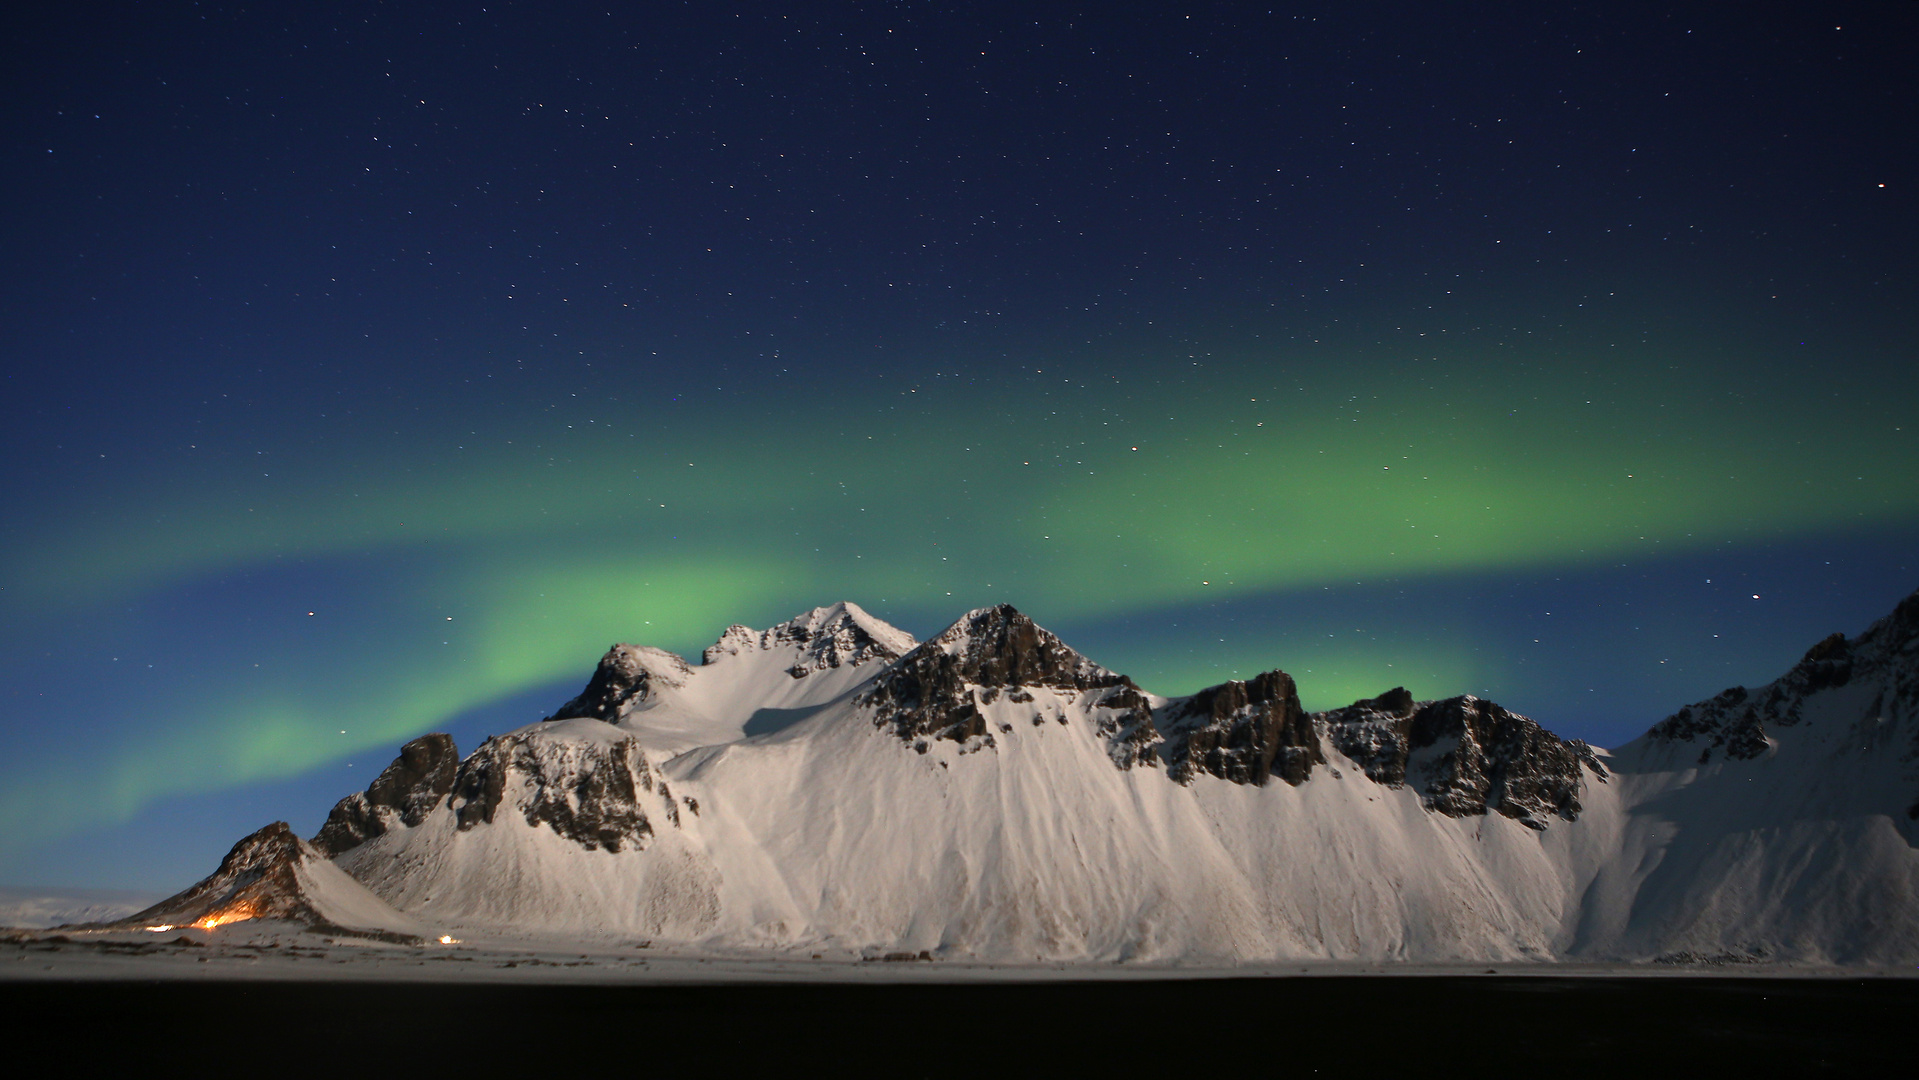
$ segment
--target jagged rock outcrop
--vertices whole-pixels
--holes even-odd
[[[675,686],[688,669],[684,659],[662,650],[615,643],[601,659],[584,690],[544,719],[552,721],[583,717],[609,722],[616,722],[622,713],[647,700],[656,682]]]
[[[1147,698],[1131,680],[1098,665],[1072,649],[1008,604],[971,611],[941,634],[911,650],[857,699],[872,709],[876,722],[905,740],[948,739],[965,745],[990,746],[994,742],[981,709],[1006,693],[1012,702],[1030,702],[1032,689],[1048,689],[1089,695],[1088,704],[1097,711],[1096,725],[1120,768],[1157,763],[1160,739]]]
[[[1412,785],[1427,808],[1454,818],[1495,812],[1543,830],[1551,816],[1575,821],[1581,809],[1579,793],[1586,774],[1603,783],[1609,775],[1590,747],[1582,741],[1561,739],[1528,718],[1469,695],[1417,704],[1403,687],[1321,716],[1329,741],[1376,782],[1394,787]]]
[[[664,779],[658,777],[637,742],[628,736],[607,741],[547,738],[539,731],[490,738],[460,766],[451,798],[460,831],[493,822],[503,806],[519,812],[529,826],[544,826],[589,850],[644,849],[655,828],[642,804],[641,793],[657,793],[669,825],[679,825],[678,811]]]
[[[316,932],[419,943],[418,936],[374,926],[340,924],[341,918],[358,923],[368,914],[385,915],[395,924],[412,922],[379,901],[331,863],[322,851],[298,837],[286,822],[274,822],[236,843],[213,874],[185,890],[109,927],[142,928],[157,925],[193,926],[204,929],[253,920],[279,920],[300,924]]]
[[[702,660],[707,666],[747,651],[797,650],[800,659],[787,670],[793,678],[803,678],[813,672],[897,659],[916,644],[912,637],[874,618],[854,604],[843,602],[814,609],[765,631],[755,631],[737,624],[728,627],[714,644],[703,651]]]
[[[1201,772],[1242,784],[1263,785],[1274,775],[1292,785],[1306,782],[1314,765],[1326,763],[1319,736],[1310,716],[1302,709],[1293,678],[1276,669],[1245,681],[1235,680],[1203,690],[1161,711],[1158,724],[1167,741],[1161,752],[1169,764],[1169,775],[1185,784]]]
[[[1410,725],[1417,706],[1410,692],[1401,686],[1371,699],[1362,699],[1347,707],[1322,714],[1320,718],[1332,746],[1358,766],[1375,782],[1397,787],[1405,782],[1407,760],[1411,750]]]
[[[338,855],[398,825],[417,826],[452,792],[460,761],[451,735],[433,732],[406,743],[398,756],[363,793],[351,794],[337,803],[312,843],[330,856]]]
[[[1794,667],[1777,680],[1756,689],[1734,686],[1706,701],[1685,706],[1652,728],[1648,735],[1656,741],[1699,745],[1698,765],[1710,763],[1716,751],[1736,760],[1750,760],[1764,754],[1774,743],[1767,729],[1792,727],[1802,722],[1804,700],[1819,691],[1847,685],[1857,679],[1872,679],[1890,684],[1891,694],[1883,694],[1873,711],[1908,716],[1919,711],[1919,593],[1915,593],[1854,640],[1835,632],[1813,646]]]

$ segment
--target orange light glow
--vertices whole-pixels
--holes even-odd
[[[250,903],[242,901],[220,911],[210,913],[191,925],[204,930],[211,930],[221,925],[253,919],[257,916],[254,906]]]

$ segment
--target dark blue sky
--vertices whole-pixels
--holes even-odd
[[[1856,632],[1919,584],[1914,181],[1919,11],[1913,4],[1197,4],[1124,12],[1059,5],[651,5],[641,9],[488,3],[265,8],[144,4],[9,15],[0,261],[0,686],[1,882],[172,887],[200,874],[234,838],[275,817],[307,830],[418,731],[451,728],[462,742],[541,716],[616,638],[695,652],[731,621],[762,625],[843,597],[925,635],[973,605],[1010,600],[1096,658],[1167,694],[1279,665],[1317,708],[1403,683],[1425,697],[1474,691],[1600,744],[1625,741],[1681,703],[1772,676],[1832,629]]]

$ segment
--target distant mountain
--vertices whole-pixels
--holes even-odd
[[[314,843],[394,911],[439,925],[621,934],[787,953],[830,947],[995,960],[1537,959],[1894,962],[1919,957],[1919,594],[1856,639],[1833,635],[1778,681],[1689,706],[1613,753],[1557,737],[1528,718],[1472,696],[1419,702],[1401,688],[1324,714],[1303,711],[1293,680],[1279,670],[1166,699],[1087,659],[1008,605],[972,611],[923,644],[848,603],[817,609],[764,632],[730,627],[696,666],[661,650],[614,645],[579,695],[546,720],[488,740],[463,761],[443,734],[415,739],[366,791],[341,801]]]
[[[112,890],[73,890],[0,887],[0,927],[41,928],[70,924],[108,921],[124,917],[145,907],[151,902],[151,894]]]

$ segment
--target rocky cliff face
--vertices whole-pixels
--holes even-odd
[[[1294,786],[1306,782],[1314,766],[1326,763],[1318,734],[1310,716],[1301,707],[1293,678],[1276,669],[1246,681],[1233,681],[1203,690],[1161,711],[1158,721],[1166,741],[1160,752],[1170,765],[1169,774],[1184,784],[1201,772],[1242,784],[1263,785],[1273,775]]]
[[[398,825],[417,826],[452,792],[460,762],[451,736],[434,732],[406,743],[398,756],[364,792],[347,796],[336,805],[312,843],[329,856],[340,854]]]
[[[617,643],[603,656],[584,690],[545,719],[551,721],[583,717],[609,722],[616,722],[622,713],[647,700],[657,682],[675,686],[688,671],[682,658],[660,650]]]
[[[1122,768],[1156,763],[1160,739],[1147,698],[1130,679],[1099,666],[1066,645],[1008,604],[968,613],[940,635],[911,650],[857,698],[873,711],[875,722],[910,743],[925,739],[947,739],[975,747],[994,744],[982,708],[1005,695],[1014,703],[1032,702],[1034,689],[1084,695],[1115,761]]]
[[[1393,787],[1412,785],[1428,809],[1457,818],[1493,811],[1537,829],[1544,829],[1552,816],[1575,821],[1580,811],[1579,790],[1587,774],[1603,783],[1609,774],[1588,745],[1578,740],[1562,740],[1528,718],[1472,696],[1419,703],[1403,687],[1321,716],[1330,743],[1365,771],[1370,780]]]
[[[628,736],[607,741],[550,738],[539,731],[490,738],[461,765],[450,797],[461,832],[493,822],[503,808],[519,813],[530,827],[544,826],[589,850],[644,849],[655,827],[642,803],[641,792],[659,797],[658,809],[670,826],[679,825],[678,809],[665,782],[648,763],[637,742]]]

